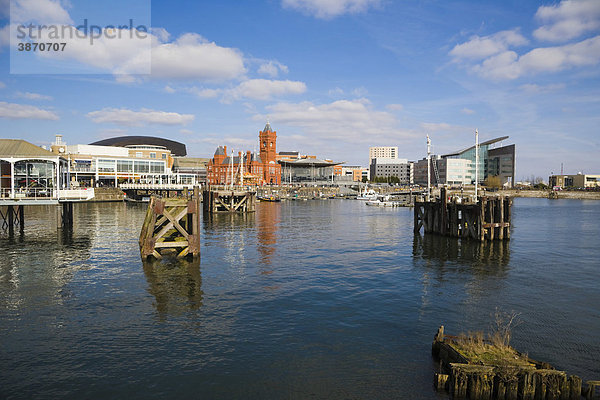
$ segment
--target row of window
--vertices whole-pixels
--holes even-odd
[[[123,173],[165,173],[165,162],[159,162],[131,160],[117,160],[99,159],[97,162],[97,166],[98,172],[115,172],[115,171]]]

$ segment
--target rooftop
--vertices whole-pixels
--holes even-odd
[[[0,139],[0,157],[16,157],[20,156],[23,157],[57,157],[57,154],[51,152],[29,142],[19,139]]]
[[[510,137],[508,136],[503,136],[497,138],[491,139],[487,141],[479,143],[479,146],[488,146],[507,139]],[[462,154],[470,150],[475,148],[475,145],[466,148],[458,151],[443,155],[443,157],[453,156]]]

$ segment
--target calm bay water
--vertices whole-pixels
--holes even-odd
[[[26,208],[26,232],[11,238],[0,232],[0,398],[280,398],[360,398],[429,399],[448,398],[432,389],[434,365],[429,349],[438,325],[445,324],[448,334],[488,329],[495,309],[520,313],[522,324],[514,330],[513,345],[521,351],[587,379],[600,379],[600,202],[571,200],[514,199],[512,241],[483,245],[434,236],[415,236],[412,232],[412,209],[382,209],[365,206],[362,202],[337,200],[259,204],[256,215],[212,215],[202,220],[202,257],[199,265],[172,262],[159,265],[141,264],[137,240],[146,207],[126,204],[76,204],[74,233],[57,235],[51,208]]]

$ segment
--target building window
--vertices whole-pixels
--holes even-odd
[[[162,159],[166,159],[167,158],[167,154],[166,153],[162,153],[161,157],[162,155]]]
[[[156,153],[152,152],[150,154],[150,158],[155,159],[156,157]]]
[[[141,152],[136,152],[136,156],[137,158],[141,158],[143,157],[143,153]]]

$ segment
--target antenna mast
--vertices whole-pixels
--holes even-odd
[[[478,203],[478,182],[479,176],[478,178],[479,162],[479,144],[478,133],[478,129],[476,129],[475,132],[475,141],[476,139],[475,148],[476,155],[475,160],[475,203]]]

